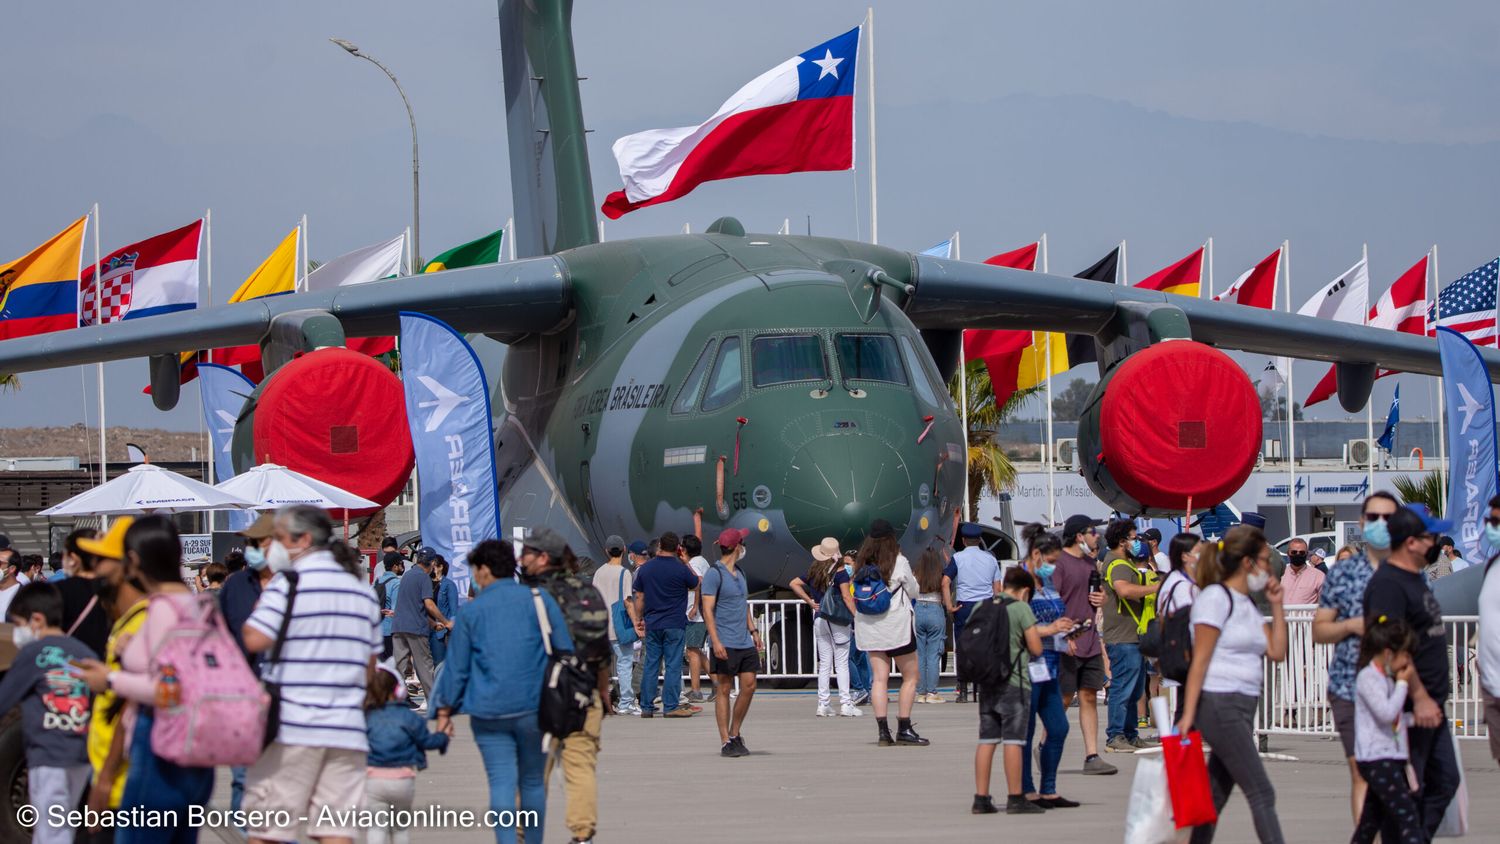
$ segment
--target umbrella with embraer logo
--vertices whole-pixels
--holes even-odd
[[[216,485],[216,490],[250,501],[249,509],[267,510],[294,505],[310,505],[320,509],[336,511],[359,510],[380,507],[377,503],[307,475],[277,464],[261,464]]]
[[[125,473],[39,513],[40,516],[162,514],[251,508],[250,500],[152,464],[144,464],[132,467]]]

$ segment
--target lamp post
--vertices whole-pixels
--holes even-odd
[[[393,73],[383,64],[346,39],[330,38],[330,41],[353,56],[367,60],[379,68],[394,84],[402,100],[407,112],[412,135],[412,163],[413,209],[412,237],[413,271],[420,272],[421,255],[420,249],[419,200],[419,161],[417,131],[413,111],[407,96]]]

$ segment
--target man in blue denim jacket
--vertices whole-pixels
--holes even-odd
[[[539,600],[550,630],[550,644],[555,653],[573,652],[573,645],[562,612],[548,593],[526,587],[514,580],[517,564],[511,544],[490,539],[473,548],[468,557],[478,595],[461,608],[454,624],[445,667],[437,683],[437,729],[453,736],[452,714],[467,713],[489,779],[491,810],[535,812],[539,828],[545,823],[546,796],[544,774],[545,758],[537,714],[547,657],[536,606]],[[505,844],[516,841],[514,829],[496,828],[496,841]]]

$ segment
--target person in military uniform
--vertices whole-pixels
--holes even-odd
[[[533,531],[523,538],[520,560],[523,582],[547,590],[562,611],[579,660],[597,679],[597,688],[583,728],[562,738],[548,758],[545,779],[550,780],[553,765],[561,757],[566,798],[566,822],[575,842],[591,842],[597,825],[597,786],[596,773],[602,722],[609,697],[611,654],[608,634],[610,622],[609,609],[598,589],[579,573],[578,560],[561,535],[546,527]]]

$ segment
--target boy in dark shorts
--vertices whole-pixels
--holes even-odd
[[[750,754],[740,732],[754,694],[759,667],[760,635],[748,605],[748,583],[736,565],[745,555],[744,542],[750,531],[742,529],[727,529],[718,536],[720,558],[702,579],[701,598],[712,654],[711,672],[717,687],[715,714],[722,744],[721,756],[733,758]],[[737,678],[739,683],[738,697],[731,702],[731,695]]]
[[[1004,745],[1003,761],[1008,793],[1006,814],[1044,813],[1046,808],[1026,799],[1022,790],[1022,757],[1026,745],[1030,714],[1032,674],[1030,659],[1042,655],[1042,637],[1070,631],[1074,627],[1071,619],[1063,617],[1049,625],[1039,626],[1028,602],[1036,586],[1033,576],[1024,567],[1014,566],[1006,572],[1003,582],[1004,595],[1011,599],[1004,607],[1009,628],[1007,639],[1010,655],[1011,673],[999,687],[979,685],[978,690],[979,712],[979,738],[975,760],[976,786],[972,814],[986,814],[999,812],[990,793],[990,780],[996,745]],[[1039,659],[1035,664],[1042,675],[1046,674],[1047,664]]]

